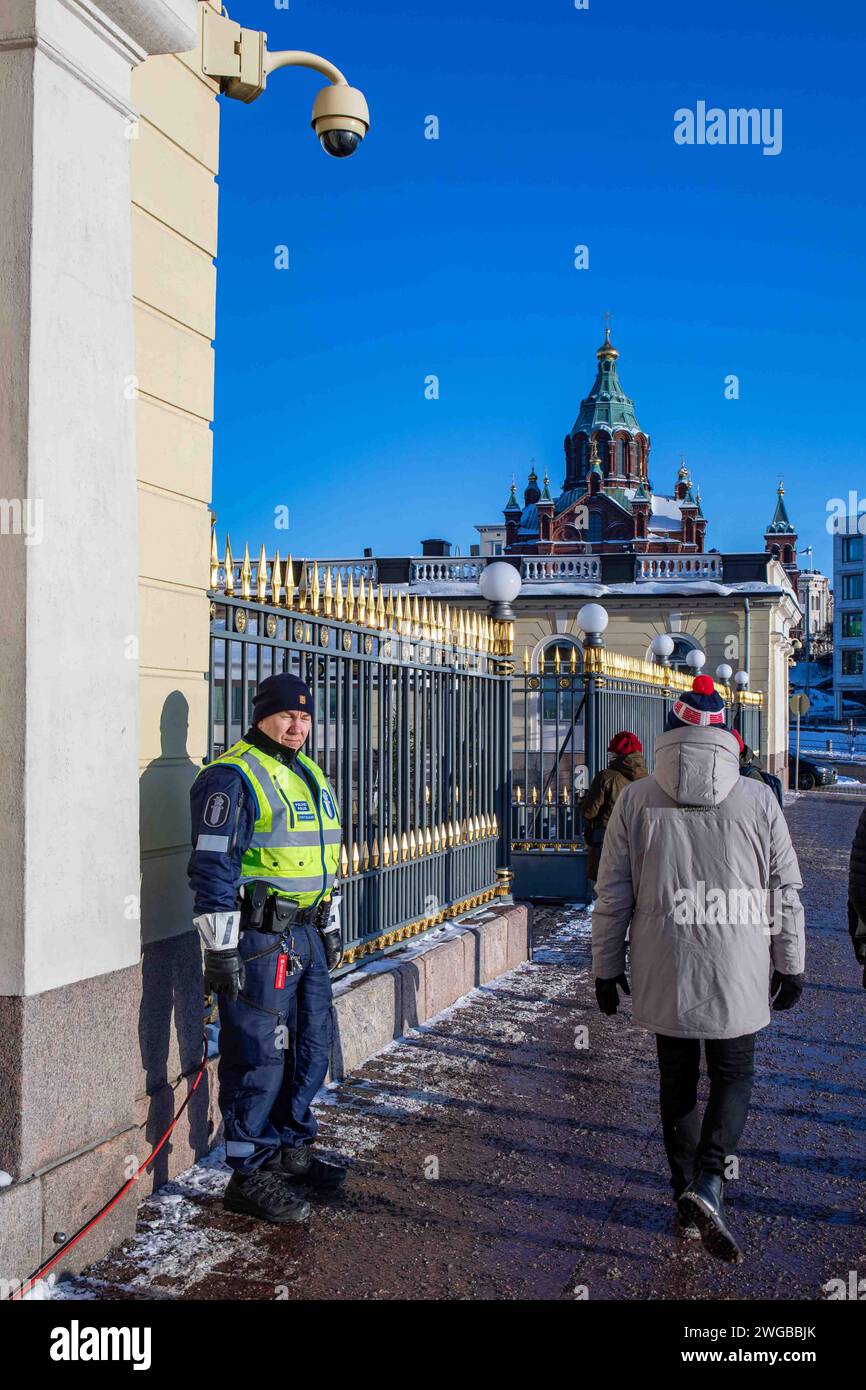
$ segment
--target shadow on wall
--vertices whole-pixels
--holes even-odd
[[[143,1137],[150,1149],[160,1140],[187,1093],[188,1082],[177,1078],[194,1078],[202,1058],[204,1008],[199,937],[192,925],[192,900],[185,874],[190,848],[189,790],[199,768],[188,756],[189,705],[183,694],[175,689],[164,702],[160,722],[161,755],[149,764],[140,777],[142,976],[139,1033],[143,1074],[139,1089],[139,1104],[145,1094],[148,1099]],[[181,1122],[150,1168],[146,1191],[159,1185],[208,1151],[211,1143],[209,1076],[205,1073]],[[169,1160],[173,1148],[178,1158]]]

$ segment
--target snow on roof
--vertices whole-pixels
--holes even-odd
[[[716,596],[729,597],[737,594],[776,595],[787,593],[793,598],[793,592],[789,587],[758,581],[738,582],[727,584],[710,580],[648,580],[606,585],[581,579],[545,582],[529,581],[523,587],[516,602],[528,597],[557,596],[587,596],[591,597],[616,596]],[[425,581],[398,583],[391,586],[395,589],[428,596],[478,599],[481,595],[476,581]]]

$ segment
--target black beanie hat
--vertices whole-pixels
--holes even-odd
[[[299,677],[286,673],[271,676],[262,681],[255,694],[253,704],[253,722],[257,723],[268,716],[281,711],[299,710],[313,715],[313,702],[309,688]]]
[[[686,725],[725,727],[725,707],[724,700],[716,691],[712,678],[706,675],[699,675],[693,680],[691,691],[682,692],[678,697],[667,717],[665,727],[667,731],[679,729]]]

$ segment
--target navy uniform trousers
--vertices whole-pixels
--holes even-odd
[[[219,1106],[224,1119],[227,1165],[242,1173],[249,1173],[276,1156],[281,1146],[294,1147],[314,1141],[318,1127],[310,1105],[326,1076],[333,1034],[332,991],[323,942],[313,925],[296,926],[281,934],[248,929],[241,932],[239,950],[245,964],[245,987],[235,1002],[223,993],[218,996],[220,1019]],[[279,989],[278,962],[281,951],[290,952],[292,939],[297,962]]]

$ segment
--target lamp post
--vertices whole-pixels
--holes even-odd
[[[812,590],[811,579],[807,579],[805,586],[805,598],[804,645],[806,669],[805,692],[808,698],[810,683],[810,617]],[[803,547],[803,553],[809,556],[810,562],[808,574],[812,574],[812,557],[813,551],[811,546]]]
[[[653,638],[650,646],[655,662],[664,667],[670,667],[671,663],[670,659],[675,649],[674,640],[666,633],[660,633]]]
[[[600,604],[590,603],[583,606],[577,614],[577,623],[579,627],[585,634],[585,646],[592,648],[601,648],[603,644],[602,635],[609,624],[609,616],[607,612]]]
[[[701,649],[694,649],[686,654],[686,663],[689,668],[695,675],[699,674],[706,662],[706,655]]]
[[[749,681],[749,673],[742,668],[734,673],[733,680],[738,694],[743,694],[748,687]],[[737,701],[736,705],[735,724],[742,734],[742,701]]]
[[[513,662],[510,660],[495,667],[500,676],[508,676],[500,682],[497,727],[498,746],[495,750],[494,767],[505,769],[501,784],[494,788],[494,803],[498,808],[499,842],[497,876],[500,895],[506,902],[511,901],[511,889],[514,877],[511,868],[511,831],[513,786],[512,763],[512,717],[513,707],[512,692]],[[477,582],[482,596],[488,601],[490,619],[513,624],[515,617],[512,605],[522,586],[521,576],[517,568],[506,561],[495,561],[486,565]]]
[[[494,620],[513,622],[515,615],[511,605],[516,598],[522,586],[521,576],[517,568],[506,561],[497,560],[486,565],[479,578],[478,583],[479,590],[490,606],[490,615]]]
[[[584,662],[586,685],[585,726],[585,758],[588,757],[587,776],[590,781],[600,766],[602,756],[598,746],[600,721],[597,717],[596,702],[597,695],[596,678],[596,663],[594,658]],[[584,634],[588,655],[598,652],[599,656],[603,647],[603,634],[609,624],[609,614],[600,604],[590,603],[583,606],[577,614],[577,624]]]

